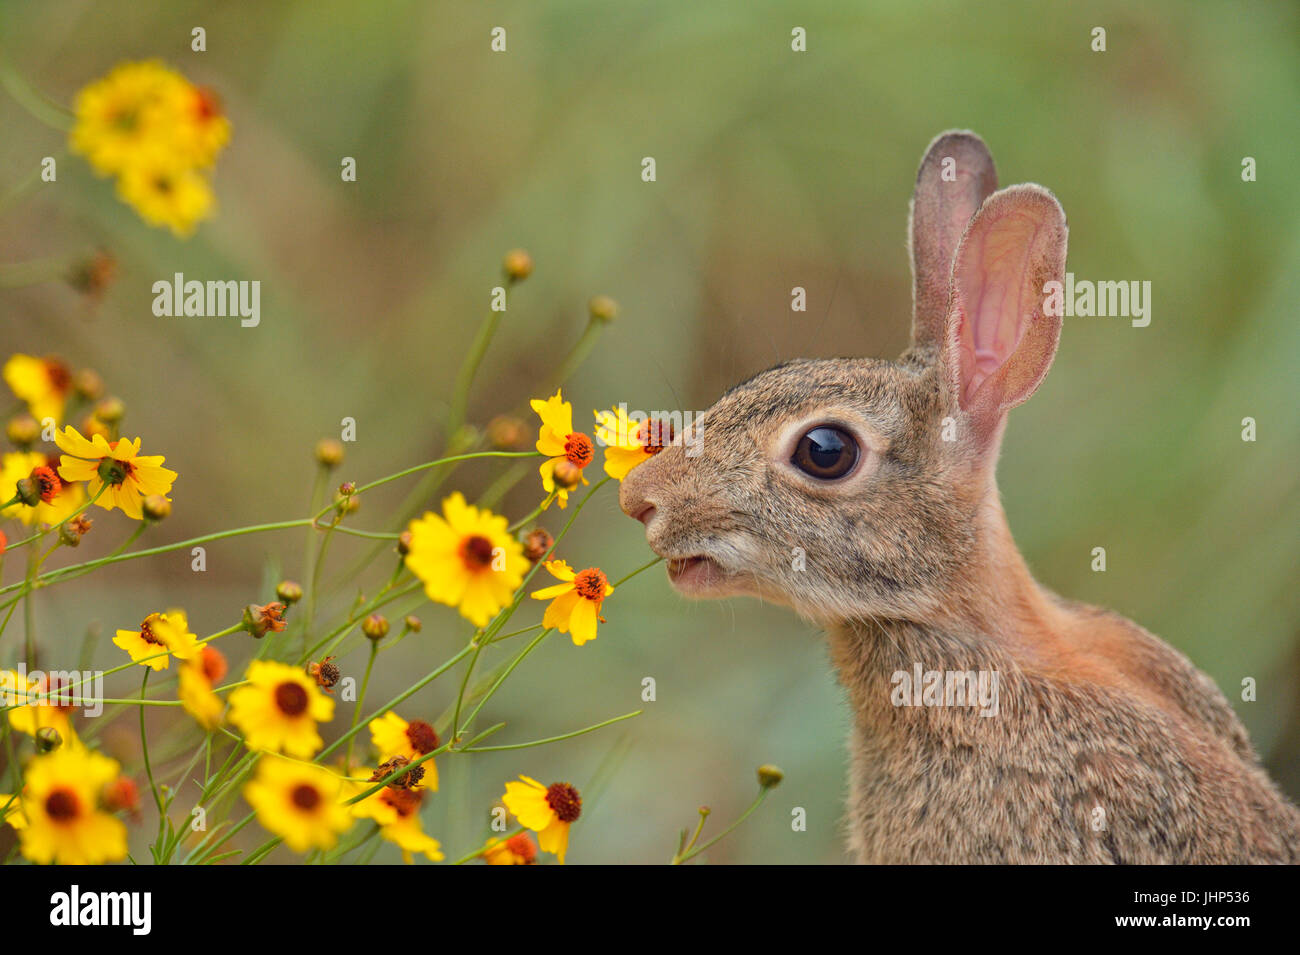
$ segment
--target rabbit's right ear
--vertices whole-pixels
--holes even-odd
[[[997,177],[993,159],[981,138],[970,131],[949,131],[938,136],[930,145],[920,165],[912,201],[909,236],[914,282],[913,342],[917,348],[932,349],[940,345],[948,312],[950,281],[955,253],[970,221],[985,199],[997,189]]]

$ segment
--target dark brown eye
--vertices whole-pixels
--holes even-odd
[[[819,426],[806,433],[800,440],[791,459],[792,464],[808,475],[823,480],[832,480],[845,476],[854,466],[858,457],[858,446],[852,436],[840,428],[829,426]]]

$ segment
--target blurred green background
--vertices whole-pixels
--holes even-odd
[[[1002,183],[1037,180],[1057,193],[1071,221],[1070,268],[1078,278],[1151,281],[1154,317],[1146,329],[1116,318],[1068,319],[1054,370],[1033,400],[1011,415],[999,478],[1012,530],[1041,582],[1064,595],[1118,609],[1184,651],[1226,691],[1276,779],[1300,796],[1300,691],[1296,375],[1300,346],[1300,195],[1297,178],[1300,9],[1289,3],[1009,4],[776,2],[614,4],[579,0],[459,3],[0,3],[0,47],[21,76],[62,104],[121,60],[160,57],[221,95],[235,131],[214,176],[220,212],[187,243],[144,225],[77,157],[60,158],[58,177],[4,208],[0,263],[61,260],[105,247],[119,260],[118,279],[96,307],[60,281],[0,289],[0,345],[96,368],[129,407],[125,430],[179,471],[173,518],[145,538],[156,543],[306,513],[314,442],[353,416],[359,435],[337,477],[364,481],[435,456],[450,387],[510,247],[529,249],[537,272],[515,293],[470,405],[477,423],[533,397],[582,330],[592,294],[616,297],[622,312],[567,389],[581,424],[593,408],[704,409],[729,385],[790,356],[896,355],[907,343],[911,288],[904,229],[915,168],[929,139],[951,126],[976,129],[993,149]],[[658,699],[635,721],[548,748],[441,760],[443,785],[425,824],[456,855],[482,838],[487,808],[517,773],[575,782],[589,797],[569,850],[571,862],[666,862],[699,804],[712,806],[714,832],[749,804],[758,763],[779,763],[788,778],[747,825],[708,855],[721,863],[840,863],[847,711],[819,634],[783,610],[747,601],[686,604],[656,568],[609,600],[599,641],[580,650],[555,636],[517,672],[483,715],[510,723],[493,743],[558,734],[639,707],[642,678],[655,677]],[[184,605],[201,635],[227,626],[244,603],[271,599],[265,578],[301,572],[301,533],[215,543],[204,575],[191,574],[187,554],[129,563],[39,595],[36,626],[49,645],[74,647],[91,624],[110,632],[165,606]],[[262,323],[153,317],[151,284],[180,270],[188,277],[261,280]],[[621,516],[611,486],[584,511],[565,553],[620,576],[650,557],[639,526]],[[423,605],[424,630],[381,659],[372,699],[387,699],[460,646],[469,627],[450,610]],[[62,137],[0,94],[0,196],[63,147]],[[409,718],[436,716],[456,693],[444,679],[398,710]],[[129,529],[123,517],[103,514],[78,558],[110,549]],[[457,470],[453,483],[473,498],[503,469],[483,462]],[[369,496],[354,525],[375,528],[405,489]],[[342,538],[331,546],[327,577],[339,574],[366,545]],[[513,519],[532,509],[540,491],[526,480],[504,502]],[[111,752],[134,762],[133,721],[105,740]],[[106,635],[94,659],[102,667],[120,662]],[[1089,571],[1092,547],[1107,547],[1108,572]],[[236,668],[250,651],[234,636],[224,644]],[[508,52],[489,51],[492,27],[506,27]],[[808,312],[790,312],[794,285],[808,289]],[[1240,702],[1242,678],[1258,680],[1258,703]],[[357,158],[358,182],[339,180],[343,156]],[[190,52],[192,27],[207,29],[207,53]],[[0,662],[11,663],[20,627],[0,643]],[[1242,183],[1242,157],[1258,160],[1258,182]],[[1093,26],[1107,28],[1107,52],[1089,49]],[[656,157],[657,183],[640,180],[643,156]],[[791,807],[807,809],[807,832],[791,831]],[[794,26],[807,29],[807,53],[790,51]],[[1258,442],[1240,440],[1245,416],[1258,420]],[[342,590],[326,609],[345,609],[354,591]],[[364,650],[342,661],[356,675]]]

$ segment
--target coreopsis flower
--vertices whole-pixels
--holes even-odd
[[[118,630],[112,642],[128,653],[133,660],[156,671],[168,668],[173,655],[182,660],[189,660],[197,656],[202,649],[195,634],[190,632],[186,614],[181,610],[172,610],[165,613],[151,613],[142,623],[139,631]]]
[[[425,791],[389,786],[350,806],[353,815],[358,818],[369,819],[378,825],[381,838],[396,845],[401,849],[404,861],[408,864],[412,863],[414,854],[419,853],[436,862],[444,859],[439,841],[423,832],[419,811]],[[352,795],[356,795],[365,790],[358,787]]]
[[[409,524],[410,542],[404,563],[424,584],[424,590],[430,600],[455,607],[478,628],[484,625],[511,600],[529,567],[521,544],[509,533],[506,518],[469,505],[458,491],[444,500],[442,516],[429,512]]]
[[[31,414],[39,423],[49,417],[59,424],[64,413],[67,399],[72,390],[73,376],[68,366],[56,357],[50,356],[39,358],[23,354],[14,354],[7,360],[0,373],[15,396],[26,403]]]
[[[70,720],[72,705],[59,705],[67,694],[68,698],[76,691],[70,687],[61,694],[59,686],[51,687],[49,678],[36,680],[12,670],[0,670],[0,707],[8,708],[9,723],[14,730],[35,737],[44,729],[53,729],[65,742],[77,739]]]
[[[419,720],[408,722],[390,710],[369,723],[372,741],[380,755],[381,761],[388,761],[395,757],[404,757],[408,760],[413,761],[435,751],[440,743],[438,734],[430,724]],[[436,791],[438,787],[438,776],[434,759],[427,759],[418,768],[424,772],[421,782],[427,788]]]
[[[214,205],[214,197],[207,179],[197,170],[181,164],[168,155],[148,155],[140,158],[122,170],[117,181],[117,193],[122,200],[133,207],[148,225],[168,227],[176,236],[183,238],[191,235],[199,223],[211,215]]]
[[[493,837],[489,839],[480,854],[488,865],[536,865],[537,846],[529,832],[522,832],[504,840]]]
[[[180,668],[178,695],[184,709],[206,730],[211,731],[220,725],[224,704],[222,700],[213,690],[214,685],[225,675],[227,666],[224,656],[216,648],[205,644],[197,655],[184,662]]]
[[[156,494],[165,497],[178,475],[175,471],[162,467],[164,456],[140,456],[140,438],[132,441],[121,439],[111,442],[99,435],[88,441],[74,427],[68,426],[54,434],[56,443],[64,453],[57,474],[67,482],[87,482],[87,493],[93,498],[104,488],[95,503],[109,511],[119,506],[129,518],[143,520],[142,500],[146,496]]]
[[[27,818],[22,808],[22,800],[20,795],[16,794],[0,793],[0,825],[8,824],[16,831],[22,830],[27,824]]]
[[[249,665],[245,684],[231,692],[229,720],[243,732],[245,745],[252,749],[282,752],[293,757],[308,758],[315,754],[323,742],[316,723],[330,721],[334,714],[334,701],[319,691],[312,680],[299,668],[278,662],[254,660]]]
[[[615,591],[599,568],[589,568],[575,573],[564,560],[545,561],[543,567],[562,583],[534,592],[531,596],[535,599],[552,601],[545,611],[543,626],[552,627],[563,633],[572,632],[572,642],[579,646],[597,637],[597,624],[605,622],[600,613],[603,600]]]
[[[569,492],[580,482],[585,485],[589,483],[581,473],[594,459],[594,446],[591,438],[584,433],[574,431],[572,421],[572,406],[562,399],[561,391],[557,390],[555,395],[545,400],[531,400],[530,405],[542,421],[535,448],[548,458],[539,468],[544,489],[549,494],[555,494],[555,499],[561,508],[566,507]],[[563,467],[568,473],[565,480],[556,482],[556,467],[562,462],[569,462]]]
[[[102,809],[101,794],[118,777],[119,763],[79,745],[65,745],[46,755],[36,757],[27,765],[21,801],[25,824],[18,831],[22,855],[33,862],[81,865],[111,862],[125,858],[127,851],[126,829],[123,823]]]
[[[26,525],[42,523],[53,525],[59,524],[78,510],[85,502],[84,485],[61,482],[46,456],[35,452],[10,452],[0,458],[0,505],[19,495],[19,483],[25,479],[31,482],[27,486],[38,491],[38,498],[34,504],[18,502],[5,509],[4,517],[15,517]]]
[[[209,215],[214,202],[206,173],[230,138],[230,123],[221,111],[219,99],[211,90],[194,86],[184,76],[156,61],[124,63],[80,91],[75,102],[76,119],[70,135],[70,148],[84,156],[98,174],[118,176],[117,192],[150,225],[170,227],[179,237],[189,235],[197,223]]]
[[[554,783],[547,787],[529,777],[521,775],[519,782],[508,782],[502,802],[524,827],[537,833],[541,850],[555,854],[562,865],[565,860],[570,826],[581,815],[581,798],[576,788],[567,783]]]
[[[269,831],[282,838],[288,847],[297,852],[305,852],[313,848],[330,849],[336,844],[339,836],[352,826],[353,816],[342,802],[347,797],[345,777],[322,767],[264,755],[258,760],[256,777],[243,787],[243,797],[256,813],[259,823]]]
[[[621,482],[632,469],[660,452],[673,441],[671,424],[653,419],[635,422],[630,419],[625,408],[620,408],[609,411],[595,411],[596,425],[595,431],[597,439],[604,445],[604,470],[606,474]]]
[[[83,155],[97,173],[104,176],[118,174],[150,154],[174,155],[177,151],[178,111],[187,83],[180,74],[157,61],[123,62],[103,77],[85,86],[77,95],[74,103],[75,123],[70,135],[70,145],[73,151]]]

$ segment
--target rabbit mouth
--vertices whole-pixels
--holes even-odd
[[[710,558],[698,555],[681,558],[671,558],[666,561],[668,574],[673,586],[686,593],[700,593],[714,588],[723,583],[727,576],[720,565]]]

